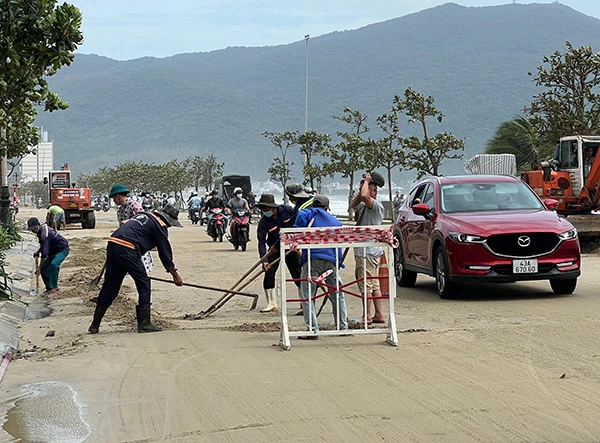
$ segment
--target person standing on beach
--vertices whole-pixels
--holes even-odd
[[[41,225],[37,218],[33,217],[28,220],[28,229],[37,235],[41,247],[33,254],[35,258],[42,256],[40,262],[35,271],[36,276],[40,274],[45,285],[45,290],[44,295],[49,295],[58,292],[58,280],[60,267],[62,263],[69,254],[69,242],[55,230],[47,225]]]
[[[378,278],[367,279],[366,284],[363,279],[366,271],[366,277],[378,277],[384,248],[373,246],[375,247],[366,247],[354,248],[355,264],[355,274],[361,294],[365,293],[365,283],[367,296],[373,297],[373,303],[375,310],[375,316],[371,315],[372,311],[371,302],[367,302],[367,312],[363,314],[363,322],[369,323],[385,323],[382,307],[381,291]],[[365,174],[360,186],[360,190],[352,202],[351,206],[358,214],[357,226],[378,226],[382,224],[385,214],[384,206],[377,198],[378,187],[382,187],[384,183],[383,177],[376,172]]]

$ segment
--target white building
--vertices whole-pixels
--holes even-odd
[[[24,156],[21,162],[21,176],[23,182],[34,181],[42,181],[44,177],[48,177],[48,173],[53,169],[53,142],[48,139],[48,132],[41,128],[40,141],[35,148],[36,154],[28,154]]]

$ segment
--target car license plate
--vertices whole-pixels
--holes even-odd
[[[513,260],[513,273],[515,274],[538,273],[538,259],[521,259],[519,260]]]

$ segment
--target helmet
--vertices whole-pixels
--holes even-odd
[[[196,196],[199,194],[195,191],[192,191],[191,196]]]
[[[115,184],[111,189],[109,195],[111,198],[119,194],[123,194],[127,195],[130,192],[124,185],[120,184]]]
[[[233,194],[235,194],[239,192],[243,192],[242,188],[238,187],[236,187],[235,189],[234,187]]]
[[[217,190],[213,190],[211,193],[211,195],[218,195],[218,191]]]
[[[208,192],[209,191],[205,192],[205,194],[203,195],[208,196],[211,194]]]

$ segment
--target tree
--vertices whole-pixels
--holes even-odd
[[[22,184],[20,188],[20,193],[25,196],[30,196],[32,199],[34,205],[36,205],[40,199],[44,207],[49,204],[49,196],[48,185],[43,183],[43,181],[30,181]]]
[[[296,146],[299,144],[298,139],[299,135],[299,131],[287,131],[282,133],[278,133],[265,131],[261,134],[270,141],[273,145],[279,149],[280,157],[275,158],[271,163],[268,169],[271,179],[275,180],[281,183],[284,190],[291,177],[291,167],[294,163],[287,160],[288,151],[290,147]],[[284,191],[284,204],[288,204],[288,198],[286,193]]]
[[[338,132],[337,135],[343,139],[340,142],[328,148],[325,154],[330,159],[324,166],[327,173],[338,173],[349,180],[348,210],[349,216],[352,219],[353,211],[350,205],[354,187],[354,173],[359,170],[364,169],[366,164],[365,159],[367,146],[371,143],[362,138],[362,135],[368,132],[369,128],[366,124],[367,116],[363,114],[358,110],[353,110],[346,106],[341,116],[333,116],[334,119],[342,121],[350,125],[352,130],[345,132]]]
[[[316,181],[319,189],[323,178],[329,175],[325,170],[322,164],[320,165],[313,162],[314,156],[323,155],[329,147],[331,137],[327,134],[320,134],[314,131],[310,131],[303,134],[299,135],[298,140],[300,147],[300,151],[303,155],[303,170],[304,184],[316,190],[315,183]]]
[[[392,170],[398,166],[402,166],[405,162],[405,157],[403,147],[403,140],[400,136],[398,123],[402,110],[401,104],[396,103],[392,108],[389,114],[385,113],[377,117],[377,124],[385,135],[375,143],[373,152],[377,154],[374,156],[376,163],[376,167],[382,166],[386,169],[387,173],[389,200],[391,205],[392,199]],[[391,211],[391,217],[393,217],[393,211]]]
[[[423,134],[423,139],[413,135],[406,139],[404,145],[407,149],[405,156],[405,167],[417,170],[417,179],[427,174],[439,176],[439,167],[444,159],[462,159],[462,154],[451,152],[464,149],[464,142],[450,133],[443,132],[437,134],[432,138],[428,136],[427,119],[433,116],[440,124],[445,116],[434,107],[434,99],[431,95],[427,97],[409,88],[404,92],[404,101],[395,95],[394,101],[395,105],[401,108],[408,117],[408,123],[420,123]]]
[[[45,110],[50,112],[60,109],[65,109],[69,106],[48,88],[47,78],[57,73],[62,66],[71,64],[74,58],[74,51],[83,40],[83,36],[80,30],[82,17],[80,12],[75,6],[65,3],[56,7],[56,0],[0,0],[0,155],[6,158],[18,158],[29,152],[31,146],[38,144],[38,128],[32,126],[37,112],[34,106],[43,105]],[[2,170],[0,174],[3,183],[0,194],[0,221],[5,225],[11,224],[8,208],[10,201],[8,188],[3,181],[8,171]]]
[[[485,153],[492,154],[500,154],[505,153],[515,155],[517,166],[521,167],[529,168],[532,162],[547,158],[553,154],[554,145],[546,143],[536,134],[530,121],[526,117],[518,116],[515,119],[501,123],[492,139],[487,142]]]
[[[546,66],[539,66],[537,74],[533,76],[536,86],[542,86],[548,89],[534,96],[530,108],[525,109],[531,116],[530,121],[536,133],[548,142],[555,143],[560,137],[577,134],[600,134],[600,103],[598,94],[600,83],[600,54],[594,53],[591,46],[583,46],[578,49],[573,48],[570,42],[566,41],[567,51],[563,54],[557,51],[549,57],[544,57],[543,61]]]
[[[201,182],[207,191],[212,188],[214,183],[217,178],[223,175],[224,166],[225,162],[219,162],[217,157],[215,156],[213,151],[206,159],[201,159],[203,160],[201,172]]]
[[[69,105],[48,88],[47,78],[57,73],[62,66],[71,64],[74,59],[74,52],[84,39],[80,30],[82,17],[78,7],[65,3],[56,7],[56,0],[32,0],[26,1],[0,0],[0,148],[9,158],[21,156],[29,152],[31,146],[38,144],[38,128],[31,126],[37,113],[35,106],[42,104],[45,110],[50,112],[60,109],[66,109]]]

